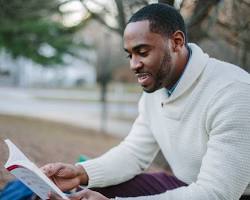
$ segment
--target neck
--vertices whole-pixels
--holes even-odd
[[[179,60],[180,61],[179,65],[180,66],[176,68],[180,68],[181,75],[183,72],[184,71],[189,59],[189,50],[188,48],[190,47],[186,46],[185,46],[183,50],[184,51],[180,53],[182,54],[179,56],[181,56]]]
[[[167,89],[171,89],[176,83],[180,78],[184,71],[189,59],[189,51],[187,46],[185,46],[181,52],[179,54],[176,64],[174,68],[173,77],[171,81],[171,84],[168,85]]]

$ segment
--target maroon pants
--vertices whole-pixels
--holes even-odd
[[[99,192],[105,196],[109,198],[122,197],[126,197],[147,196],[162,193],[168,190],[170,190],[183,186],[187,186],[187,184],[177,179],[176,177],[165,174],[167,173],[160,172],[158,173],[145,173],[138,175],[132,179],[123,183],[113,186],[111,186],[103,188],[92,188],[92,190]],[[250,200],[250,196],[243,196],[239,199],[242,200]]]
[[[176,177],[167,175],[166,173],[161,172],[159,173],[144,173],[136,176],[132,179],[123,183],[113,186],[111,186],[103,188],[92,188],[92,190],[99,192],[105,196],[109,198],[120,197],[128,197],[145,196],[157,194],[162,193],[168,190],[174,189],[183,186],[187,186],[187,184],[177,179]]]

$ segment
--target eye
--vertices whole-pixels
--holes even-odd
[[[126,57],[130,59],[132,58],[132,55],[130,54],[129,53]]]
[[[142,51],[138,53],[140,56],[145,57],[148,55],[148,51]]]

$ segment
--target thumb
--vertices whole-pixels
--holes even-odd
[[[89,197],[90,190],[89,189],[85,189],[80,191],[69,195],[70,199],[82,199],[80,200],[84,199],[83,200],[90,198]]]

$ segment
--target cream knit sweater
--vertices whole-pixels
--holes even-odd
[[[122,143],[99,158],[82,163],[89,176],[89,187],[100,187],[117,184],[132,178],[148,167],[157,153],[161,149],[177,178],[188,184],[188,186],[168,191],[159,195],[130,198],[116,198],[118,199],[151,200],[238,200],[245,190],[250,182],[250,75],[238,67],[212,58],[202,52],[200,48],[194,44],[189,44],[192,54],[183,76],[172,95],[168,97],[164,88],[150,94],[144,93],[139,103],[139,114],[129,134]]]

